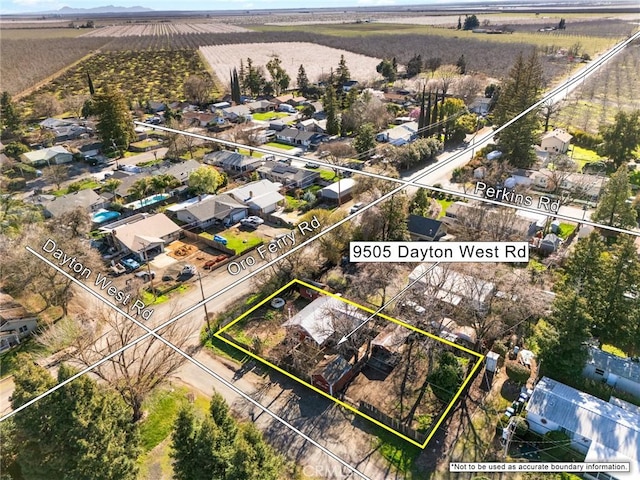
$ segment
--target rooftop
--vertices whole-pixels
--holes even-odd
[[[613,373],[619,377],[627,378],[640,384],[640,363],[631,360],[627,358],[622,358],[603,351],[595,347],[589,347],[589,358],[586,364],[591,364],[607,372]]]

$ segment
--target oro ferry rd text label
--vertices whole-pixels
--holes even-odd
[[[82,279],[92,281],[99,290],[104,292],[112,298],[112,302],[122,307],[127,307],[128,313],[134,316],[140,316],[145,320],[149,320],[154,310],[147,307],[145,303],[138,299],[132,299],[131,294],[119,289],[111,284],[113,282],[100,272],[96,272],[95,280],[92,280],[93,275],[93,271],[89,268],[85,266],[74,256],[69,255],[57,246],[54,240],[49,238],[42,246],[42,250],[46,253],[50,254],[57,262],[59,266],[68,269],[70,274],[77,279]]]
[[[423,242],[350,242],[350,262],[357,262],[485,262],[501,262],[510,263],[529,262],[529,248],[527,242],[445,242],[441,243]]]

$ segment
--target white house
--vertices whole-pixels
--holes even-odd
[[[405,145],[415,140],[418,128],[418,122],[411,121],[376,134],[376,140],[380,142],[387,142],[395,146],[400,146]]]
[[[623,358],[607,353],[596,347],[589,347],[589,358],[583,370],[583,375],[588,378],[602,382],[606,382],[609,385],[620,390],[631,394],[640,399],[640,363],[627,358]]]
[[[552,153],[565,153],[568,151],[572,137],[569,133],[562,129],[557,128],[542,135],[540,145],[543,150]]]
[[[302,309],[295,315],[281,325],[296,333],[301,339],[308,339],[313,341],[321,347],[338,329],[341,333],[346,333],[368,318],[363,314],[355,306],[331,296],[320,296]]]
[[[569,436],[572,448],[586,455],[585,462],[629,462],[631,472],[607,472],[608,476],[589,476],[585,478],[620,479],[640,479],[640,408],[615,398],[607,402],[544,376],[536,386],[526,406],[527,420],[530,430],[541,435],[551,431],[561,430]]]
[[[352,192],[357,182],[352,178],[345,178],[331,184],[321,189],[319,194],[324,198],[336,202],[341,202],[351,198]]]
[[[205,154],[203,162],[212,165],[219,166],[228,172],[235,174],[253,171],[259,167],[263,161],[261,158],[248,156],[235,152],[223,150]]]
[[[241,187],[226,192],[239,202],[246,205],[254,212],[262,214],[268,214],[275,211],[279,202],[283,201],[285,197],[278,192],[283,186],[279,183],[274,183],[268,180],[264,179],[255,182],[251,182]]]
[[[413,288],[417,289],[426,287],[425,295],[434,296],[441,301],[456,306],[468,305],[475,310],[482,313],[487,311],[489,302],[496,292],[496,287],[493,283],[468,275],[445,269],[437,265],[430,270],[431,264],[421,264],[413,270],[409,277],[410,282],[420,279]]]
[[[71,163],[74,155],[62,146],[54,146],[52,147],[23,153],[21,156],[22,161],[33,166],[38,166]]]
[[[92,213],[106,206],[108,202],[101,196],[91,189],[84,189],[54,198],[50,201],[43,204],[45,215],[49,217],[58,217],[63,214],[72,211],[78,207],[90,213]]]
[[[23,306],[15,301],[13,297],[3,292],[0,292],[0,352],[4,351],[15,345],[19,344],[21,340],[33,332],[37,326],[37,318],[29,314]]]

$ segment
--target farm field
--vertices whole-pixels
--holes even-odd
[[[149,100],[164,101],[183,97],[183,82],[190,74],[209,75],[195,50],[128,51],[99,53],[80,63],[44,86],[25,99],[25,105],[31,105],[36,95],[49,92],[60,99],[79,94],[88,94],[87,73],[91,75],[94,84],[97,89],[108,83],[110,87],[121,90],[129,100],[145,102]]]
[[[617,56],[604,68],[597,73],[588,78],[580,88],[576,89],[563,106],[555,118],[555,122],[558,126],[573,127],[592,133],[597,133],[600,126],[604,124],[612,123],[615,115],[618,110],[632,111],[640,108],[640,79],[638,75],[640,68],[640,45],[630,45],[621,54]]]
[[[288,73],[294,84],[300,64],[304,65],[309,80],[315,82],[322,75],[337,67],[341,55],[343,55],[354,79],[362,81],[380,77],[376,72],[376,66],[381,60],[376,58],[314,44],[297,42],[278,42],[276,43],[248,43],[228,45],[200,47],[200,51],[206,60],[219,78],[225,78],[234,67],[239,68],[241,59],[251,58],[255,66],[264,66],[273,55],[278,55],[282,61],[282,66]]]
[[[32,37],[24,39],[5,39],[5,30],[2,31],[2,53],[0,57],[0,90],[15,94],[23,91],[42,81],[94,51],[100,48],[106,43],[105,39],[92,38],[81,41],[74,38],[62,38],[48,37],[52,28],[47,32],[39,32],[35,30],[24,30],[24,32],[32,32]],[[63,31],[74,32],[71,28]]]
[[[117,25],[98,28],[83,34],[82,37],[119,37],[142,36],[153,36],[176,35],[204,33],[229,33],[248,32],[251,30],[233,25],[220,23],[149,23],[151,24],[128,25]]]
[[[377,35],[417,34],[459,39],[466,44],[477,41],[485,43],[522,43],[544,48],[550,45],[555,45],[559,47],[568,48],[577,43],[581,44],[583,50],[592,56],[605,49],[615,42],[615,38],[586,35],[585,34],[575,35],[569,33],[517,31],[511,34],[489,35],[466,31],[422,25],[374,23],[363,23],[361,24],[342,24],[318,25],[313,30],[317,34],[345,37],[357,37]],[[293,31],[300,30],[300,26],[279,27],[269,26],[259,26],[254,29],[261,31]],[[624,37],[624,32],[620,32],[620,37]]]

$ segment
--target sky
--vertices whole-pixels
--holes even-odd
[[[120,1],[108,0],[0,0],[0,14],[36,12],[56,10],[62,7],[67,6],[74,8],[86,8],[99,7],[111,4],[124,7],[139,6],[151,8],[155,10],[234,10],[266,8],[270,9],[287,8],[306,8],[372,6],[417,5],[451,3],[446,0],[322,0],[318,1],[306,0],[271,0],[267,2],[263,0],[183,0],[179,1],[173,0],[124,0]],[[454,0],[458,3],[473,0]]]

